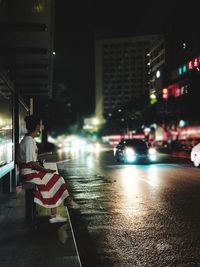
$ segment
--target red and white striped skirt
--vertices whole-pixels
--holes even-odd
[[[20,175],[24,182],[30,182],[36,184],[36,190],[34,198],[34,202],[44,207],[49,208],[54,208],[59,206],[63,201],[63,200],[69,196],[65,180],[60,175],[52,173],[46,173],[41,171],[37,171],[32,169],[30,164],[28,163],[26,164],[22,163],[24,164],[20,164]]]

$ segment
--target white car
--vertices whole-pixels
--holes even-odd
[[[199,143],[193,147],[191,151],[191,162],[192,160],[195,167],[199,167],[200,163],[200,143]]]

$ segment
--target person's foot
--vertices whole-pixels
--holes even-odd
[[[65,203],[64,203],[67,208],[72,209],[78,209],[81,207],[70,197],[69,197],[65,199]]]
[[[56,216],[49,219],[49,222],[52,223],[62,223],[67,221],[67,218],[65,218],[59,215],[56,215]]]

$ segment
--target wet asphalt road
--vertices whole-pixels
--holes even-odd
[[[166,156],[161,156],[159,161],[154,164],[123,165],[115,162],[112,151],[105,151],[98,154],[86,154],[75,156],[60,155],[62,160],[58,167],[62,175],[66,178],[73,196],[81,206],[80,211],[71,211],[70,214],[78,248],[83,267],[129,267],[146,266],[159,267],[169,266],[178,267],[186,267],[200,266],[200,169],[193,167],[190,160]]]

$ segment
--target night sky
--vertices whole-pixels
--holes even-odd
[[[180,1],[150,1],[146,0],[134,1],[125,0],[121,1],[107,0],[91,0],[77,1],[55,0],[55,39],[54,43],[56,54],[54,68],[54,82],[64,83],[76,96],[76,108],[78,112],[88,114],[93,113],[95,104],[94,97],[95,93],[94,86],[94,32],[104,30],[111,32],[116,35],[127,36],[131,36],[144,34],[169,33],[175,41],[180,40],[200,38],[199,35],[199,14],[198,1],[191,1],[184,3]]]

